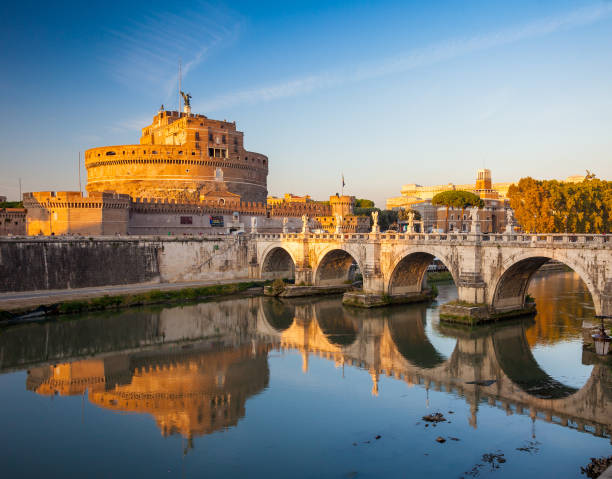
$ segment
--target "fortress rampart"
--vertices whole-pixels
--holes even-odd
[[[245,201],[265,202],[267,197],[268,158],[264,155],[246,150],[243,144],[244,132],[237,131],[235,123],[209,119],[203,115],[160,110],[150,125],[143,128],[139,145],[120,145],[92,148],[85,152],[85,163],[88,173],[87,192],[114,191],[136,197],[157,197],[173,199],[183,202],[194,202],[211,187],[216,177],[218,169],[222,170],[223,180],[229,192],[239,195]]]

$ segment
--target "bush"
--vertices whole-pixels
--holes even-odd
[[[285,284],[282,279],[277,279],[275,280],[274,280],[271,287],[272,293],[276,296],[282,293],[285,289]]]

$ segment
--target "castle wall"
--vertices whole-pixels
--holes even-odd
[[[204,281],[242,279],[248,279],[247,238],[233,236],[209,236],[190,238],[128,238],[100,237],[88,239],[72,238],[0,239],[0,291],[5,292],[58,289],[155,282]]]
[[[159,281],[160,277],[158,258],[159,245],[149,242],[112,240],[96,241],[81,239],[25,239],[18,240],[5,239],[0,241],[0,292],[54,289],[62,289]]]
[[[0,208],[0,236],[15,235],[26,235],[26,210],[22,208]]]
[[[26,228],[28,235],[55,235],[70,234],[93,235],[104,235],[127,234],[130,200],[128,196],[109,193],[95,193],[88,197],[83,197],[80,192],[37,192],[24,194],[24,205],[27,209]]]

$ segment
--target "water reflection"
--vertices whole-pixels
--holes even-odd
[[[302,370],[308,371],[311,356],[321,357],[340,365],[357,367],[369,371],[372,379],[372,394],[380,394],[380,376],[387,376],[406,383],[444,391],[464,398],[470,405],[470,425],[477,427],[479,405],[486,402],[512,413],[526,414],[602,436],[609,436],[612,424],[612,382],[609,368],[598,364],[593,366],[590,377],[581,388],[571,387],[549,376],[536,360],[530,347],[529,335],[539,321],[527,320],[501,323],[471,331],[436,323],[433,329],[427,324],[436,320],[427,304],[376,310],[343,308],[338,298],[281,300],[266,298],[247,298],[235,300],[156,310],[127,311],[110,315],[95,315],[85,319],[9,328],[0,335],[0,373],[28,368],[26,388],[40,395],[86,395],[93,404],[108,410],[151,414],[163,435],[179,434],[189,438],[235,426],[245,414],[248,400],[269,386],[268,356],[270,351],[299,351],[302,356]],[[441,354],[430,339],[432,332],[456,340],[451,355]]]

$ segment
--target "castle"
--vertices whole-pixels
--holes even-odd
[[[244,134],[236,129],[235,122],[212,120],[201,114],[192,114],[189,104],[185,104],[185,112],[167,111],[162,107],[154,117],[151,124],[143,128],[139,145],[122,145],[93,148],[85,151],[85,164],[88,176],[87,189],[88,193],[110,191],[135,197],[170,199],[183,203],[195,203],[212,188],[217,174],[221,171],[228,191],[248,202],[266,202],[267,192],[268,159],[265,155],[244,150]]]
[[[309,218],[310,228],[336,232],[366,232],[370,225],[369,217],[358,217],[353,214],[355,198],[351,196],[332,196],[329,203],[308,200],[300,201],[269,201],[267,195],[268,158],[264,155],[244,150],[243,132],[238,131],[234,122],[213,120],[199,114],[192,114],[188,100],[191,96],[184,96],[186,102],[184,112],[159,110],[151,124],[143,128],[139,145],[124,145],[100,147],[87,150],[85,154],[88,196],[72,191],[48,191],[25,193],[23,199],[27,211],[26,230],[28,235],[80,234],[85,235],[171,235],[238,232],[243,231],[276,232],[284,231],[293,232],[301,230],[303,215]],[[342,223],[339,228],[336,223],[341,218]]]

